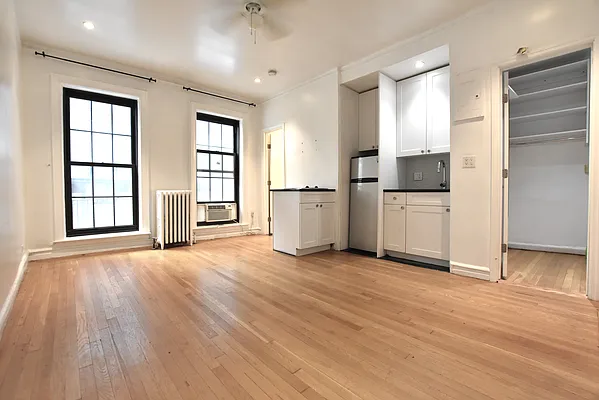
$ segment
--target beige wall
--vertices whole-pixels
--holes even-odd
[[[22,260],[24,239],[24,227],[22,201],[22,167],[19,104],[19,50],[20,46],[15,17],[13,0],[0,0],[0,311],[0,331],[9,306],[8,298],[17,275],[19,266]]]

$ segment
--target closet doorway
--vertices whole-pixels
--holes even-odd
[[[509,283],[577,295],[586,295],[589,179],[589,111],[590,49],[572,53],[509,70],[504,73],[504,124],[503,235],[502,278]]]
[[[273,214],[274,209],[273,204],[273,195],[270,189],[282,189],[286,187],[285,162],[285,136],[284,125],[282,125],[265,131],[265,158],[266,182],[267,212],[268,234],[272,235],[274,231]]]

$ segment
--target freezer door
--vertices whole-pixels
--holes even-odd
[[[378,156],[373,156],[369,157],[365,157],[353,158],[351,161],[351,179],[376,178],[378,177],[379,168],[378,167]]]
[[[377,252],[377,223],[378,183],[351,183],[350,211],[350,229],[349,242],[350,248],[372,252]]]

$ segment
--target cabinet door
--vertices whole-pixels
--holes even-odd
[[[421,75],[398,83],[397,92],[397,157],[418,155],[426,153],[427,103],[427,79],[426,75]]]
[[[318,218],[319,210],[316,204],[300,204],[299,229],[299,249],[305,249],[319,246],[318,245],[318,233],[319,227]]]
[[[402,205],[384,205],[384,249],[387,250],[404,253],[406,252],[406,207]]]
[[[359,99],[359,150],[364,151],[376,149],[378,144],[377,140],[378,110],[377,112],[378,94],[378,88],[370,91],[360,94]]]
[[[407,206],[406,223],[406,253],[426,257],[443,260],[449,260],[449,227],[450,217],[449,208],[445,207],[413,206]]]
[[[428,120],[427,127],[427,153],[433,154],[436,153],[446,153],[450,151],[450,71],[448,67],[427,73],[427,84],[428,88],[427,99],[428,104],[427,111],[427,116]]]
[[[320,205],[318,210],[319,216],[319,227],[318,231],[319,235],[319,246],[331,244],[335,243],[335,206],[334,208],[335,203],[324,203]]]

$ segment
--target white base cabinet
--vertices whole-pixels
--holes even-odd
[[[392,252],[438,260],[449,261],[450,210],[449,201],[449,193],[445,192],[431,193],[415,192],[417,193],[385,193],[384,200],[384,249]]]
[[[331,244],[335,242],[336,223],[335,204],[335,192],[328,192],[274,191],[274,207],[273,216],[274,220],[273,243],[274,250],[297,256],[309,254],[329,249]]]

